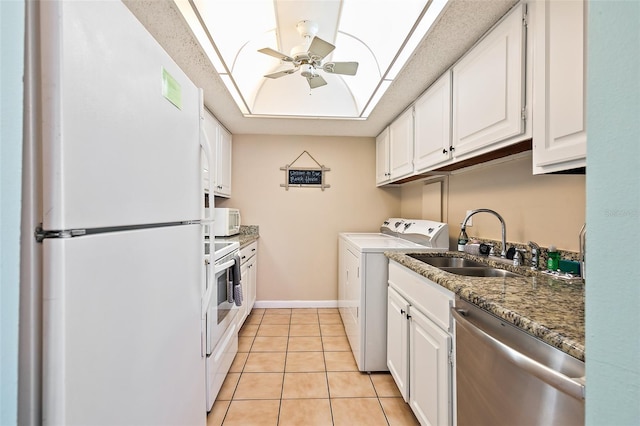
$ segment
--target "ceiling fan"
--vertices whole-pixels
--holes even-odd
[[[270,48],[259,49],[258,52],[275,57],[285,62],[290,62],[295,66],[293,68],[268,74],[263,77],[275,79],[294,73],[301,69],[301,75],[306,77],[311,89],[323,86],[327,84],[326,80],[316,72],[319,70],[329,73],[347,75],[355,75],[358,67],[358,62],[328,62],[322,65],[322,60],[336,48],[330,43],[315,36],[318,30],[318,26],[316,22],[308,20],[304,20],[299,22],[296,26],[297,32],[305,39],[303,43],[291,49],[290,56]]]

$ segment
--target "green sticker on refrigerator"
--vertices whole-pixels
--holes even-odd
[[[168,71],[162,67],[162,95],[179,109],[182,109],[182,105],[181,90],[180,84],[176,81],[174,77],[170,75]]]

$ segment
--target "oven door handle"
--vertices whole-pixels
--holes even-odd
[[[235,260],[233,259],[221,264],[216,264],[215,267],[215,274],[217,274],[235,265]]]

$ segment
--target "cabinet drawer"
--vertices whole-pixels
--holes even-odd
[[[252,243],[240,249],[239,255],[241,260],[241,263],[244,263],[257,253],[257,242],[252,242]]]
[[[454,293],[447,289],[410,270],[394,261],[390,261],[389,266],[389,284],[412,304],[425,314],[434,322],[444,330],[451,331],[449,307],[453,304],[454,297]]]

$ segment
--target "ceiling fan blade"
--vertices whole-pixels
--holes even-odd
[[[350,75],[355,75],[357,71],[358,67],[358,62],[328,62],[323,65],[322,68],[325,72],[337,74]]]
[[[334,50],[335,46],[330,43],[323,40],[316,36],[313,39],[310,45],[308,50],[311,57],[315,60],[320,60],[326,56]]]
[[[263,48],[258,50],[258,52],[271,56],[275,57],[283,61],[288,62],[292,62],[295,60],[294,59],[287,55],[283,53],[277,51],[273,49],[266,47],[268,48]]]
[[[276,72],[265,75],[263,76],[265,77],[274,79],[282,77],[286,75],[292,74],[296,72],[299,68],[297,67],[295,68]]]
[[[311,89],[312,89],[326,85],[327,83],[321,76],[317,75],[312,77],[307,77],[307,80]]]

